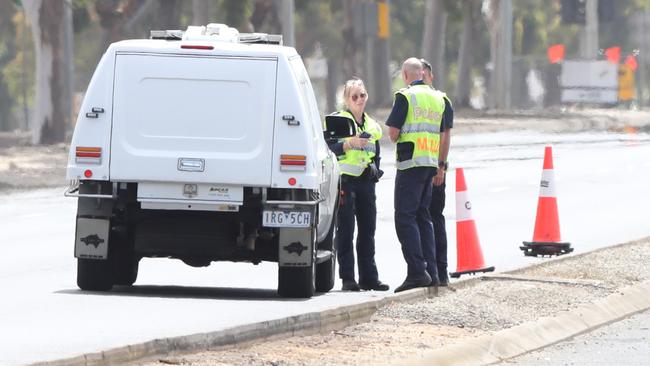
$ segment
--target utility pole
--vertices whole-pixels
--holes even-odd
[[[376,91],[377,82],[372,78],[377,65],[374,64],[374,58],[375,42],[377,38],[378,28],[378,19],[377,4],[374,2],[365,2],[361,4],[361,9],[363,29],[361,34],[363,34],[365,51],[364,54],[364,82],[368,91]],[[375,99],[374,101],[369,103],[369,104],[374,106],[377,102]]]
[[[512,64],[512,25],[513,21],[512,0],[499,0],[499,34],[497,38],[495,74],[496,82],[496,93],[497,97],[496,108],[509,109],[511,106],[511,86]]]
[[[63,17],[64,45],[63,80],[64,89],[63,91],[65,98],[63,115],[64,113],[64,134],[72,129],[74,85],[74,54],[73,39],[74,35],[73,30],[73,7],[72,0],[65,0],[63,6]]]
[[[281,0],[280,5],[280,16],[282,27],[283,44],[287,46],[295,47],[294,28],[294,10],[295,12],[294,0]]]
[[[389,25],[390,0],[378,0],[377,5],[377,13],[378,21],[377,38],[375,50],[375,81],[374,98],[376,106],[389,106],[392,100],[391,96],[392,86],[392,82],[390,76],[389,62],[390,58],[390,49],[389,45],[390,29]]]
[[[582,53],[583,58],[596,61],[599,49],[599,41],[598,30],[599,26],[598,21],[598,0],[586,0],[585,15],[585,20],[584,39]]]

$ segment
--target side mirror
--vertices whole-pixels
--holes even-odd
[[[325,128],[324,135],[326,140],[331,139],[336,139],[353,136],[356,134],[356,124],[352,118],[346,117],[338,115],[329,115],[325,117]]]

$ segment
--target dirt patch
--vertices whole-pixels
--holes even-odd
[[[66,184],[65,177],[65,168],[67,163],[68,149],[67,145],[63,144],[55,145],[31,146],[16,146],[0,148],[0,190],[25,189],[29,189],[47,187],[64,186]]]

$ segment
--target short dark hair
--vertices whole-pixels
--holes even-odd
[[[432,72],[432,67],[431,65],[426,59],[422,58],[421,57],[420,61],[425,69],[426,69],[431,72]]]

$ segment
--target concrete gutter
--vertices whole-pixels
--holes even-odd
[[[440,365],[444,366],[463,365],[486,365],[498,362],[551,345],[627,317],[650,308],[650,282],[643,283],[622,289],[600,301],[565,312],[553,317],[545,317],[538,320],[496,332],[492,335],[484,336],[440,349],[427,354],[424,358],[413,359],[399,364],[408,365]]]

